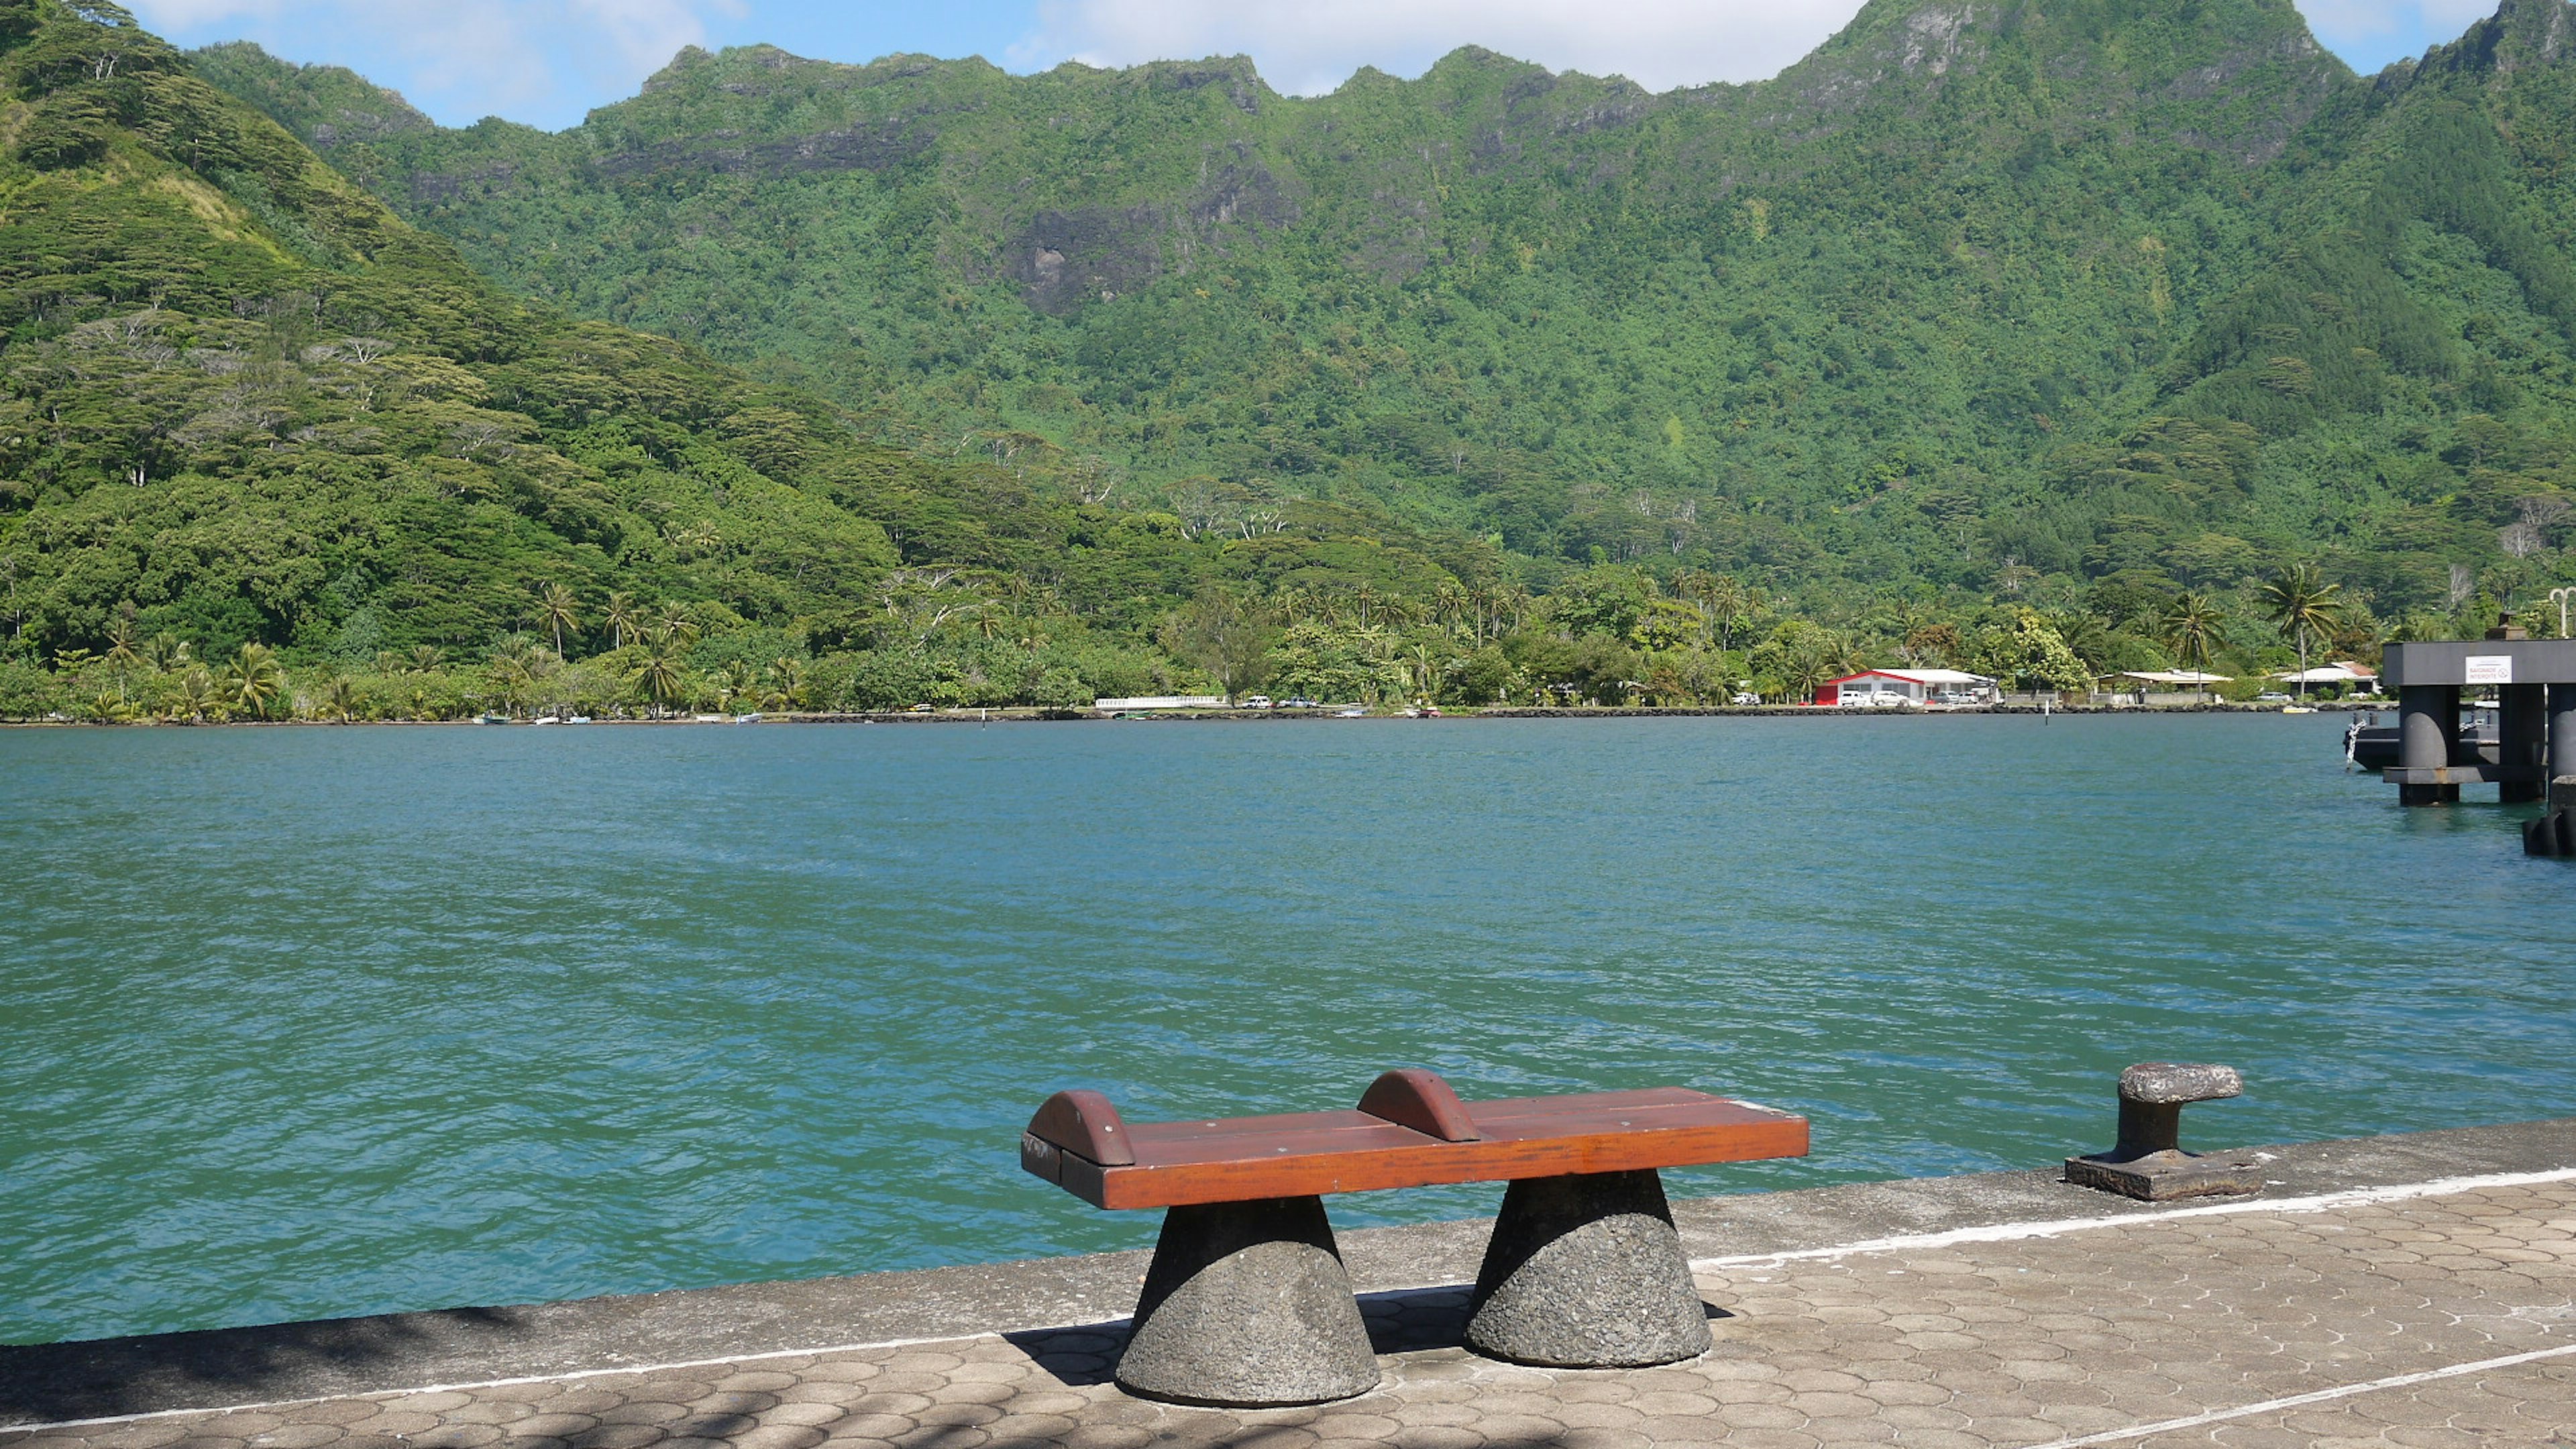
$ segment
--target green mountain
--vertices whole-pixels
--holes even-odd
[[[0,712],[449,714],[483,708],[1057,703],[1215,682],[1323,697],[1707,701],[1753,683],[1782,698],[1858,663],[1949,660],[2034,685],[2189,659],[2248,674],[2315,648],[2366,651],[2391,630],[2449,632],[2568,580],[2576,389],[2576,39],[2566,0],[2512,0],[2455,44],[2366,80],[2319,51],[2288,0],[1872,0],[1844,33],[1772,81],[1659,94],[1462,50],[1412,82],[1365,71],[1329,97],[1280,97],[1239,58],[1012,77],[976,60],[824,65],[767,48],[684,53],[637,96],[552,136],[498,121],[445,130],[362,78],[229,45],[183,57],[107,3],[0,2]],[[2332,629],[2280,634],[2260,584],[2283,573],[2344,607]]]
[[[1420,590],[1442,581],[1491,553],[1461,538],[1440,546],[1382,518],[1320,502],[1284,509],[1237,549],[1170,516],[1115,511],[1046,489],[987,453],[927,455],[864,439],[832,403],[717,363],[695,348],[518,299],[475,274],[449,243],[413,228],[111,4],[0,0],[0,656],[109,656],[123,671],[159,636],[161,664],[212,661],[248,642],[350,672],[486,651],[496,640],[533,675],[586,648],[618,655],[571,702],[612,697],[644,666],[640,636],[676,638],[677,704],[726,666],[885,655],[877,688],[839,691],[824,703],[1080,701],[1195,679],[1143,637],[1205,581],[1301,578]],[[301,72],[259,99],[320,139],[432,134],[415,114],[351,78]],[[150,671],[176,690],[185,667]]]
[[[1825,606],[1859,588],[2072,598],[2105,578],[2146,594],[2228,589],[2291,560],[2312,559],[2389,615],[2453,604],[2455,565],[2500,595],[2529,589],[2556,550],[2513,555],[2502,534],[2568,486],[2568,24],[2563,0],[2515,0],[2457,45],[2365,81],[2318,48],[2289,0],[1872,0],[1847,30],[1775,80],[1662,94],[1463,49],[1410,83],[1366,70],[1326,98],[1278,96],[1239,58],[1012,77],[980,61],[811,62],[768,47],[685,53],[634,97],[554,135],[497,121],[442,131],[342,72],[293,69],[241,45],[199,54],[201,72],[299,129],[352,177],[507,285],[577,313],[671,334],[870,415],[885,437],[1000,435],[1040,464],[1132,470],[1125,498],[1221,527],[1297,499],[1375,500],[1424,526],[1493,536],[1544,585],[1569,563],[1727,570]]]

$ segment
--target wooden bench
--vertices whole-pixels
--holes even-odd
[[[1660,1168],[1805,1155],[1809,1136],[1801,1116],[1677,1087],[1465,1103],[1436,1073],[1409,1069],[1381,1075],[1353,1110],[1129,1125],[1099,1092],[1061,1091],[1041,1106],[1021,1138],[1023,1168],[1099,1208],[1168,1210],[1117,1379],[1131,1390],[1159,1398],[1235,1406],[1319,1402],[1367,1391],[1379,1376],[1320,1198],[1325,1194],[1483,1181],[1510,1182],[1471,1302],[1468,1344],[1498,1358],[1558,1366],[1639,1366],[1690,1357],[1709,1348],[1709,1329],[1657,1176]]]

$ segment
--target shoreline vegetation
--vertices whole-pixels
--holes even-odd
[[[1087,713],[1099,699],[1181,694],[1343,701],[1375,711],[1807,708],[1825,683],[1871,668],[1961,667],[2000,681],[2007,695],[2089,698],[2100,681],[2123,671],[2185,668],[2229,674],[2200,703],[2246,703],[2275,687],[2273,675],[2331,658],[2376,660],[2386,630],[2305,564],[2224,600],[2103,586],[2059,609],[1877,598],[1828,623],[1728,576],[1602,564],[1541,595],[1521,587],[1242,591],[1213,586],[1150,619],[1150,645],[1104,638],[1024,581],[945,570],[897,570],[878,583],[869,612],[842,622],[753,623],[717,606],[586,597],[553,580],[524,591],[517,628],[461,658],[439,645],[282,651],[253,640],[216,655],[167,628],[144,637],[145,613],[129,599],[102,630],[104,648],[60,647],[48,661],[0,649],[0,719],[98,723],[332,722],[767,715],[876,716],[945,711]],[[2411,620],[2398,637],[2467,637],[2480,624],[2481,599],[2454,616]],[[2553,632],[2546,609],[2525,610],[2535,635]]]
[[[1849,720],[1991,716],[2259,715],[2284,713],[2296,706],[2273,702],[2214,701],[2203,704],[2002,703],[1990,706],[1849,708],[1795,704],[1731,706],[1501,706],[1447,710],[1428,716],[1391,708],[1354,716],[1341,708],[1178,710],[1147,713],[1019,707],[817,713],[687,714],[561,718],[552,716],[350,719],[311,716],[199,720],[0,719],[0,729],[204,728],[384,726],[418,728],[560,725],[623,726],[1107,723],[1278,723],[1307,721],[1536,719],[1583,720],[1658,718],[1824,718]],[[2323,713],[2352,713],[2395,708],[2392,699],[2360,698],[2310,701],[2308,709]]]

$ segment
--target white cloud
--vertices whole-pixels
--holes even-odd
[[[1651,89],[1771,77],[1847,24],[1860,8],[1860,0],[1037,0],[1037,25],[1009,54],[1016,65],[1036,67],[1069,57],[1100,66],[1249,52],[1270,84],[1293,95],[1329,92],[1363,64],[1410,75],[1459,45],[1474,44],[1558,69],[1624,75]],[[2450,39],[2495,9],[2496,0],[2299,0],[2322,39],[2349,54],[2357,45],[2374,68],[2392,41],[2411,49]]]
[[[401,89],[416,103],[451,123],[492,114],[536,115],[555,125],[577,119],[583,98],[624,94],[686,45],[706,43],[710,16],[740,16],[744,0],[128,0],[145,25],[192,43],[244,34],[293,59],[340,61]]]
[[[1037,29],[1014,53],[1014,59],[1068,56],[1093,64],[1124,65],[1151,59],[1249,53],[1272,86],[1295,95],[1330,91],[1363,64],[1410,75],[1459,45],[1474,44],[1557,69],[1623,75],[1655,91],[1718,80],[1750,80],[1772,75],[1820,43],[1858,12],[1859,0],[1300,0],[1300,4],[1235,0],[1039,0]]]
[[[2427,35],[2437,41],[2451,40],[2473,23],[2496,12],[2496,0],[2301,0],[2301,8],[2322,38],[2330,34],[2360,36]]]

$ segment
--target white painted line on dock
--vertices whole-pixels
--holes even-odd
[[[2259,1213],[2303,1214],[2390,1203],[2488,1188],[2536,1185],[2576,1180],[2576,1168],[2532,1172],[2455,1177],[2413,1184],[2357,1189],[2292,1198],[2244,1198],[2223,1203],[2093,1217],[2000,1224],[1866,1240],[1823,1248],[1691,1260],[1693,1271],[1804,1261],[1820,1261],[1861,1254],[1937,1249],[1966,1244],[2014,1241],[2183,1218]]]
[[[2352,1396],[2503,1369],[2541,1360],[2576,1354],[2576,1343],[2562,1346],[2332,1388],[2232,1408],[2035,1445],[2026,1449],[2084,1449],[2202,1427],[2270,1412],[2282,1411]]]

